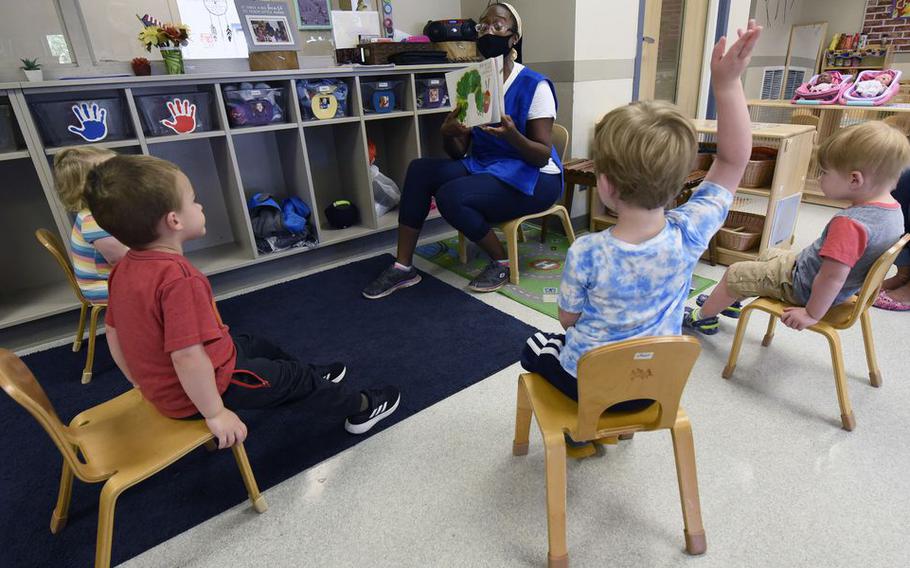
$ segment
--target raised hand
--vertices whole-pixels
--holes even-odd
[[[726,51],[726,37],[722,37],[716,44],[712,53],[711,64],[712,81],[717,85],[727,84],[732,81],[738,81],[750,61],[753,50],[763,28],[757,25],[754,20],[749,20],[746,30],[737,29],[738,39],[731,47],[729,51]]]
[[[106,121],[107,113],[106,109],[99,107],[96,103],[92,103],[91,107],[85,103],[81,103],[81,105],[73,105],[72,110],[76,116],[80,123],[78,127],[73,125],[68,126],[68,131],[79,136],[88,142],[94,142],[102,140],[107,136],[108,132]]]
[[[196,105],[191,103],[186,99],[175,99],[172,101],[168,101],[166,105],[172,116],[171,120],[166,119],[160,120],[161,124],[178,134],[184,134],[193,132],[196,128],[197,124],[196,119]]]

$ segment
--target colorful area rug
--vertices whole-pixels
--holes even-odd
[[[519,243],[519,258],[520,280],[518,286],[510,283],[498,291],[506,296],[522,304],[554,318],[558,318],[557,296],[563,268],[569,244],[566,236],[556,231],[549,231],[546,243],[540,243],[540,229],[526,224],[524,230],[526,241]],[[467,279],[471,279],[481,272],[489,261],[487,256],[472,243],[468,243],[468,263],[463,265],[458,258],[458,237],[452,238],[418,247],[416,254]],[[690,291],[690,297],[697,295],[717,282],[694,274]]]

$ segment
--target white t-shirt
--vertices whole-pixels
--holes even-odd
[[[528,113],[527,120],[546,118],[556,118],[556,102],[551,89],[545,81],[538,82]],[[507,92],[517,76],[525,66],[514,61],[512,70],[509,76],[504,83],[504,93]],[[550,158],[548,164],[540,169],[540,173],[551,174],[560,174],[559,168]]]

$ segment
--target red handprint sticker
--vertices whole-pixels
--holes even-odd
[[[183,134],[192,133],[197,128],[196,115],[196,105],[191,103],[186,99],[175,98],[173,101],[168,101],[166,105],[172,116],[171,120],[167,119],[160,120],[161,124],[170,129],[177,134]]]

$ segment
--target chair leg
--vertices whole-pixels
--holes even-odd
[[[729,356],[727,364],[722,373],[722,377],[726,379],[730,379],[734,372],[743,341],[745,330],[748,324],[752,309],[751,304],[744,307],[741,313],[736,330],[734,339]]]
[[[546,479],[548,530],[548,568],[568,568],[568,557],[566,535],[566,496],[567,492],[566,479],[566,452],[565,441],[562,433],[553,433],[545,437],[546,461]]]
[[[521,224],[518,224],[516,229],[518,240],[518,242],[523,242],[521,243],[527,242],[523,228]]]
[[[773,339],[774,335],[775,328],[778,318],[774,314],[769,314],[769,320],[767,330],[765,335],[762,341],[762,346],[766,347],[770,345]]]
[[[862,312],[860,319],[864,342],[865,350],[871,386],[878,388],[882,383],[881,373],[877,363],[877,359],[874,344],[874,340],[871,325],[871,319],[868,309]]]
[[[514,229],[510,231],[506,231],[506,237],[508,249],[508,253],[510,272],[510,283],[517,286],[519,283],[519,261],[517,232],[521,229],[519,225],[518,229]]]
[[[561,221],[565,234],[568,238],[570,244],[574,242],[575,238],[575,234],[571,222],[570,214],[565,210],[561,210],[557,213]]]
[[[69,507],[71,500],[73,481],[73,472],[64,458],[63,464],[59,490],[57,503],[52,515],[50,526],[51,534],[57,534],[66,526]]]
[[[716,266],[718,259],[718,248],[716,235],[709,240],[708,251],[709,258],[709,262],[711,266]]]
[[[89,330],[88,345],[88,352],[81,380],[82,384],[87,384],[91,381],[92,375],[92,371],[96,340],[98,319],[104,308],[104,306],[92,306]]]
[[[546,243],[548,235],[548,223],[549,215],[540,219],[541,224],[540,239],[540,243],[542,244]]]
[[[269,508],[264,498],[260,493],[259,489],[250,465],[248,459],[245,449],[242,443],[237,443],[232,446],[232,450],[253,507],[259,513],[263,513]]]
[[[838,400],[841,412],[842,428],[848,431],[852,431],[855,427],[855,419],[851,404],[848,396],[842,349],[840,339],[837,331],[831,328],[818,331],[828,339],[830,349]]]
[[[518,456],[527,455],[529,446],[529,436],[532,413],[530,401],[526,389],[520,377],[519,379],[517,393],[516,416],[515,432],[513,443],[513,455]]]
[[[126,488],[112,478],[107,481],[102,489],[99,503],[98,522],[96,546],[95,568],[109,568],[111,559],[112,536],[116,501],[122,491]]]
[[[73,352],[78,352],[81,348],[85,327],[88,306],[83,303],[80,309],[80,316],[76,334],[72,348]]]
[[[461,264],[467,264],[467,250],[466,241],[463,233],[459,232],[458,235],[458,254],[459,260]]]
[[[684,531],[687,553],[694,555],[703,554],[706,550],[706,538],[701,516],[694,448],[694,443],[689,418],[682,414],[671,429],[682,510],[684,521]]]

